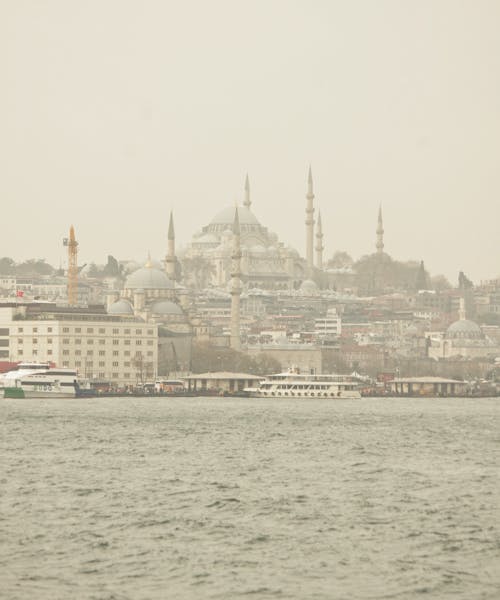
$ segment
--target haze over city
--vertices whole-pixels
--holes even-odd
[[[500,5],[495,1],[263,2],[214,1],[210,2],[108,2],[24,1],[0,4],[0,33],[4,92],[0,98],[1,163],[0,191],[9,224],[2,233],[2,254],[18,260],[41,256],[56,264],[66,256],[61,242],[73,222],[80,243],[80,262],[104,262],[107,254],[138,260],[165,254],[168,213],[173,208],[179,248],[220,209],[242,201],[245,175],[249,172],[253,209],[260,221],[305,255],[304,216],[307,170],[312,165],[317,207],[322,212],[326,258],[343,249],[356,258],[374,251],[377,208],[383,205],[386,251],[398,260],[422,259],[433,274],[442,273],[455,282],[459,269],[475,280],[498,276],[500,106]]]

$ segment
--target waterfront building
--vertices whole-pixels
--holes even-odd
[[[153,323],[148,323],[133,314],[107,314],[103,307],[65,307],[47,303],[1,303],[0,308],[0,359],[13,362],[36,361],[49,361],[60,367],[76,369],[81,377],[94,381],[105,381],[117,386],[134,386],[140,383],[153,380],[157,373],[158,363],[158,326]]]

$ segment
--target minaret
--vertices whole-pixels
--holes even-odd
[[[171,210],[168,231],[168,239],[167,254],[165,260],[165,270],[168,277],[173,281],[175,280],[175,270],[176,265],[175,246],[175,236],[173,220],[173,214]]]
[[[250,186],[249,182],[248,173],[246,176],[244,189],[245,191],[245,199],[243,203],[244,206],[248,209],[250,209],[251,205],[250,194]]]
[[[232,256],[231,285],[231,321],[230,344],[232,349],[238,351],[241,349],[240,329],[240,296],[241,290],[240,286],[241,268],[241,255],[242,257],[240,242],[240,227],[238,214],[238,210],[236,207],[233,228],[233,245]]]
[[[377,236],[377,240],[376,245],[377,254],[381,255],[383,254],[384,246],[383,237],[384,233],[382,217],[382,213],[381,206],[379,206],[378,220],[378,224],[376,232]]]
[[[460,297],[459,311],[458,312],[459,316],[459,320],[462,321],[466,320],[466,316],[465,299],[464,297]]]
[[[321,217],[321,213],[318,211],[317,227],[316,232],[316,266],[319,270],[323,270],[323,252],[324,248],[323,243],[323,237]]]
[[[314,227],[314,212],[313,201],[314,197],[313,188],[313,183],[311,167],[309,167],[308,180],[308,189],[306,197],[307,201],[306,210],[306,260],[309,271],[312,271],[313,267],[313,249]]]

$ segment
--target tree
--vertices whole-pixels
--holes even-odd
[[[352,258],[347,252],[343,251],[336,251],[333,256],[327,263],[327,268],[349,268],[353,266],[354,262]]]
[[[15,274],[15,263],[13,259],[9,257],[2,257],[4,258],[0,258],[0,274],[5,275],[11,275]]]
[[[44,260],[46,259],[29,259],[24,262],[17,265],[16,268],[16,275],[51,275],[54,273],[55,269]]]
[[[431,287],[436,291],[441,291],[451,289],[451,284],[445,276],[441,274],[437,274],[431,278]]]

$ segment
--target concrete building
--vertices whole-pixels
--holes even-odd
[[[158,326],[153,323],[147,323],[133,315],[115,315],[105,313],[104,307],[82,308],[59,307],[49,303],[29,303],[25,304],[3,303],[0,307],[0,359],[14,362],[33,361],[50,361],[58,366],[77,369],[80,376],[93,380],[105,380],[116,386],[136,385],[146,381],[153,381],[157,374],[158,358]]]

